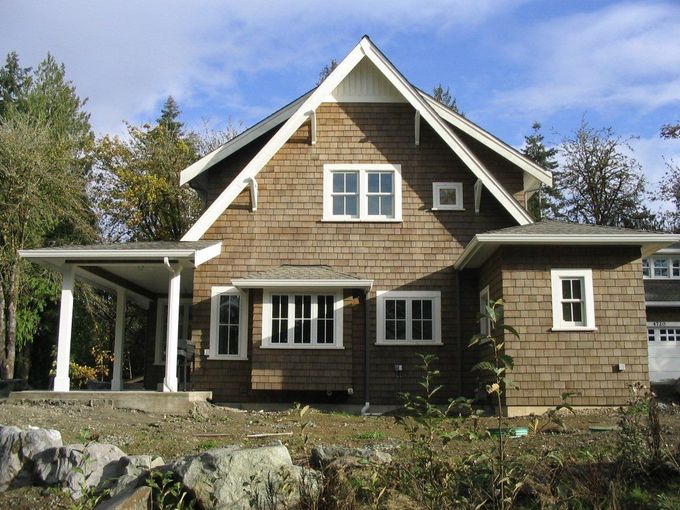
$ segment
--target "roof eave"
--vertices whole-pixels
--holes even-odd
[[[347,279],[319,279],[315,280],[299,279],[264,279],[242,278],[232,279],[232,283],[236,288],[247,289],[253,288],[257,289],[262,288],[308,288],[313,289],[332,288],[363,289],[369,291],[373,285],[373,280]]]

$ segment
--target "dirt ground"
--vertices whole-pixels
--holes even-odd
[[[303,465],[306,461],[305,449],[315,444],[335,444],[351,446],[375,445],[390,451],[398,451],[406,436],[403,428],[390,416],[357,416],[340,413],[328,413],[312,410],[306,414],[308,442],[304,444],[298,413],[294,410],[279,412],[243,411],[207,405],[188,416],[168,416],[101,406],[89,406],[81,404],[19,403],[0,402],[0,425],[31,426],[59,429],[66,444],[88,441],[96,441],[114,444],[127,453],[158,455],[168,461],[175,457],[186,455],[225,445],[236,444],[255,446],[280,440],[288,447],[295,462]],[[509,449],[539,455],[555,449],[581,451],[589,455],[613,446],[616,434],[610,431],[593,432],[588,429],[593,426],[613,426],[618,421],[614,410],[566,415],[566,432],[532,434],[509,441]],[[0,496],[0,508],[26,509],[69,508],[70,501],[56,490],[33,488],[8,491]],[[680,405],[665,404],[661,420],[664,437],[677,438],[680,431]],[[449,446],[450,455],[466,454],[477,448],[487,448],[493,438],[471,443],[465,440],[455,441]],[[508,426],[531,426],[532,418],[504,419]],[[496,425],[494,418],[481,418],[476,426],[480,432]],[[246,436],[267,433],[292,433],[258,439]],[[459,420],[451,420],[451,428],[459,426]]]

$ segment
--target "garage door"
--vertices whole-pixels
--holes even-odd
[[[670,382],[680,378],[680,322],[652,322],[647,324],[648,328],[648,347],[650,380],[654,383]]]

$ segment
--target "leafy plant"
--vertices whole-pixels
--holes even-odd
[[[155,510],[192,510],[196,506],[196,501],[190,493],[186,490],[178,479],[176,473],[170,470],[164,471],[154,470],[150,472],[145,484],[152,489],[152,508]]]
[[[477,334],[471,340],[468,346],[489,346],[491,353],[490,360],[484,360],[476,364],[472,370],[484,374],[490,382],[486,385],[486,391],[496,401],[496,412],[499,432],[498,436],[496,460],[496,471],[492,481],[492,500],[494,507],[503,510],[511,507],[514,497],[521,487],[521,481],[512,486],[506,456],[506,435],[503,431],[503,403],[508,388],[518,387],[508,377],[506,373],[514,368],[514,359],[505,352],[504,334],[508,333],[519,339],[519,334],[513,327],[502,322],[504,301],[499,299],[494,302],[485,306],[484,310],[480,315],[480,320],[488,321],[489,326],[484,333]]]
[[[532,433],[537,434],[549,430],[553,430],[556,428],[562,431],[566,430],[566,425],[563,419],[561,411],[564,409],[574,414],[574,410],[569,401],[570,398],[574,396],[580,395],[580,392],[566,392],[561,395],[562,403],[555,407],[550,409],[540,416],[534,416],[530,424],[530,429]]]

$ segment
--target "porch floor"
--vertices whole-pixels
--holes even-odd
[[[178,415],[187,414],[198,404],[212,400],[212,392],[208,391],[170,392],[140,391],[72,391],[66,392],[44,391],[16,391],[9,393],[8,401],[36,401],[67,402],[71,401],[86,402],[92,405],[106,405],[116,408],[134,409],[148,412],[174,414]]]

